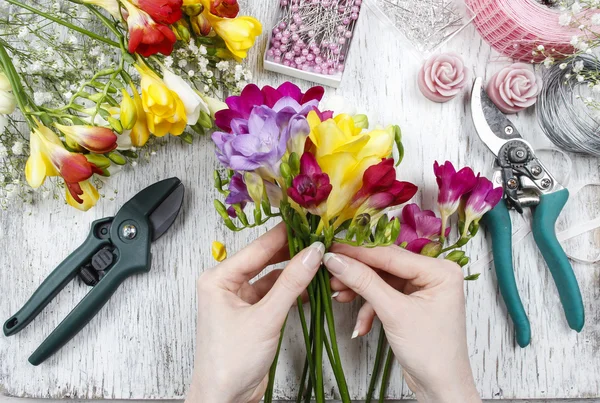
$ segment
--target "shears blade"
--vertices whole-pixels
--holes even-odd
[[[180,183],[164,201],[153,211],[149,217],[149,219],[152,229],[152,241],[155,241],[163,235],[171,226],[177,217],[182,206],[184,195],[184,185]]]
[[[470,107],[473,122],[478,135],[484,144],[497,156],[500,150],[508,141],[522,138],[518,131],[509,119],[492,102],[483,88],[483,79],[479,76],[474,82],[471,94],[471,100]]]

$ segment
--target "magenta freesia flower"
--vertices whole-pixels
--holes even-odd
[[[379,163],[368,168],[363,175],[363,181],[361,189],[355,194],[352,200],[353,207],[356,208],[361,205],[368,209],[381,210],[385,208],[402,204],[409,200],[414,196],[418,189],[415,185],[409,182],[403,182],[396,180],[396,172],[394,166],[394,161],[391,157],[383,160]]]
[[[438,239],[441,232],[442,224],[442,220],[436,216],[434,212],[430,210],[421,210],[418,205],[413,203],[405,206],[402,211],[401,218],[401,231],[395,243],[399,245],[406,243],[406,249],[415,253],[420,253],[423,248],[428,244]],[[446,237],[449,233],[451,228],[447,228],[445,232]]]
[[[282,157],[286,150],[288,140],[297,136],[308,136],[310,129],[306,119],[300,115],[289,116],[287,112],[277,112],[265,106],[257,106],[251,112],[247,121],[235,118],[232,122],[232,133],[222,132],[213,133],[212,138],[216,146],[216,153],[221,163],[228,168],[238,171],[253,171],[259,169],[266,177],[275,178],[280,177],[279,168]]]
[[[278,111],[286,107],[290,107],[297,113],[301,112],[305,115],[311,110],[316,109],[318,102],[322,99],[324,92],[323,87],[317,86],[311,88],[304,94],[299,87],[289,82],[285,82],[276,89],[267,85],[261,89],[254,84],[250,84],[245,87],[239,96],[231,96],[226,99],[226,103],[229,108],[216,112],[215,117],[215,122],[216,126],[227,132],[232,131],[232,119],[248,119],[252,110],[256,106],[266,106]],[[282,98],[287,98],[284,104],[280,103],[279,109],[276,106]]]
[[[434,164],[434,171],[439,188],[438,201],[438,205],[440,210],[443,230],[446,228],[447,220],[459,207],[461,197],[471,191],[477,183],[477,178],[471,168],[467,167],[463,168],[457,172],[451,162],[447,161],[441,166],[437,161]]]
[[[464,216],[465,224],[462,236],[465,236],[471,223],[478,223],[485,213],[494,208],[503,197],[503,191],[502,187],[498,187],[494,188],[491,181],[484,177],[479,177],[475,186],[471,192],[464,197]]]
[[[300,160],[300,173],[292,180],[292,187],[287,189],[288,196],[297,203],[313,214],[320,215],[323,213],[319,208],[321,205],[325,207],[324,202],[331,192],[332,188],[328,175],[321,170],[313,154],[306,152],[302,156]]]

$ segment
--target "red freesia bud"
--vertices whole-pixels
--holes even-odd
[[[128,10],[127,24],[129,29],[129,38],[128,49],[130,53],[138,53],[145,57],[160,53],[167,56],[171,54],[174,45],[177,39],[174,33],[168,26],[158,23],[152,19],[148,13],[139,9],[126,0],[122,2]]]
[[[56,126],[60,131],[64,133],[66,137],[93,153],[102,154],[109,152],[117,148],[117,135],[110,129],[96,126],[86,125],[67,126],[56,124]]]
[[[211,14],[221,17],[226,18],[235,18],[239,12],[239,5],[237,0],[212,0],[211,4],[210,9]]]
[[[182,18],[182,12],[181,8],[183,4],[183,0],[131,0],[133,4],[144,11],[149,14],[152,19],[157,22],[163,24],[173,24]]]
[[[394,166],[394,160],[390,158],[382,160],[379,164],[369,167],[363,175],[363,183],[361,188],[355,195],[352,200],[352,204],[356,207],[365,203],[367,208],[379,210],[404,203],[412,198],[416,193],[418,189],[415,185],[409,182],[396,181],[396,172]]]
[[[321,203],[325,201],[331,192],[332,188],[327,174],[323,173],[317,162],[315,157],[311,153],[305,152],[300,159],[300,173],[292,180],[292,187],[288,188],[287,192],[289,197],[301,206],[314,211]]]

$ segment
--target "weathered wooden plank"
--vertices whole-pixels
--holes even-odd
[[[72,341],[40,368],[27,365],[27,357],[87,291],[81,284],[71,284],[26,330],[11,338],[0,337],[0,390],[4,395],[38,397],[169,399],[185,396],[193,365],[196,308],[194,280],[204,269],[213,265],[210,253],[211,240],[224,240],[231,252],[238,250],[266,229],[256,229],[234,234],[223,228],[212,208],[212,170],[217,166],[208,137],[189,146],[173,141],[154,158],[151,165],[142,165],[113,177],[105,193],[112,197],[112,189],[120,189],[113,202],[105,200],[94,210],[83,215],[52,201],[0,213],[0,239],[5,248],[0,257],[0,318],[7,318],[16,311],[52,268],[83,240],[93,219],[110,215],[140,188],[172,174],[182,179],[188,191],[182,215],[168,234],[153,245],[153,271],[128,280],[95,319]],[[513,248],[518,285],[532,322],[533,342],[527,349],[516,348],[504,305],[499,298],[493,269],[487,265],[479,281],[466,284],[469,346],[478,389],[484,398],[579,398],[600,396],[600,265],[573,264],[583,291],[588,320],[584,331],[578,335],[567,328],[553,283],[530,235]],[[399,172],[403,179],[422,185],[418,198],[427,207],[434,207],[435,186],[431,166],[434,160],[448,159],[490,173],[491,155],[477,139],[467,113],[467,105],[460,97],[445,104],[433,104],[419,94],[415,78],[422,59],[365,8],[360,18],[342,86],[337,90],[328,89],[327,94],[339,94],[369,115],[372,123],[399,123],[403,129],[407,156]],[[341,349],[353,398],[364,397],[375,350],[377,333],[351,342],[350,335],[359,305],[335,306]],[[281,358],[275,393],[279,399],[292,399],[301,370],[302,342],[296,314],[292,312]],[[504,64],[477,35],[471,26],[446,47],[462,54],[471,72],[488,78]],[[570,201],[559,225],[574,224],[598,215],[598,189],[590,189],[580,201]],[[264,34],[248,61],[255,74],[254,83],[276,85],[288,78],[263,71],[260,58],[267,38]],[[573,183],[600,182],[598,159],[574,157]],[[537,146],[547,144],[530,111],[514,118],[523,135]],[[272,21],[275,13],[274,2],[248,3],[248,10],[263,21]],[[396,366],[388,396],[398,398],[411,396]],[[482,238],[470,245],[469,252],[475,261],[486,254],[490,241]],[[588,237],[569,246],[586,250],[598,247],[598,239]],[[327,391],[335,385],[330,370],[326,372]],[[514,229],[530,223],[515,216]],[[550,158],[548,166],[560,166],[558,159]],[[310,83],[297,80],[305,89]]]

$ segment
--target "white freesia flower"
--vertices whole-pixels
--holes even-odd
[[[0,72],[0,90],[5,91],[10,91],[12,90],[11,85],[8,79],[4,73],[2,72]]]
[[[187,117],[187,122],[190,126],[196,124],[200,115],[200,111],[203,111],[208,114],[209,110],[208,106],[200,96],[181,77],[166,69],[163,70],[163,80],[166,86],[180,97],[184,105]]]
[[[16,100],[14,96],[10,91],[0,90],[0,114],[9,114],[13,113],[16,108]]]

